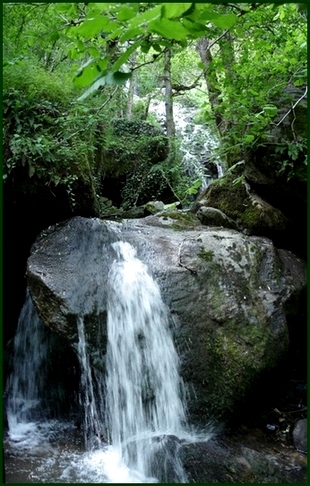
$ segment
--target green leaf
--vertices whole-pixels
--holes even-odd
[[[178,18],[185,14],[193,10],[193,8],[192,8],[194,4],[188,3],[172,3],[168,4],[164,4],[162,8],[162,16],[168,19],[173,19]]]
[[[35,172],[35,170],[34,166],[30,165],[29,168],[29,177],[32,178]]]
[[[212,19],[211,22],[219,28],[225,30],[232,28],[237,22],[238,21],[238,17],[236,15],[232,14],[227,14],[225,15],[221,15],[220,17]]]
[[[103,15],[93,18],[86,19],[81,25],[75,28],[74,33],[83,37],[86,39],[91,39],[94,37],[104,29],[109,23],[109,19]]]
[[[78,59],[82,56],[81,55],[77,50],[75,47],[73,47],[69,49],[68,54],[68,58],[74,60]]]
[[[162,50],[162,49],[158,43],[154,43],[153,42],[152,47],[156,52],[161,52]]]
[[[161,46],[171,48],[173,47],[173,44],[174,43],[170,42],[163,40],[159,40],[158,43]]]
[[[52,43],[53,42],[57,41],[60,37],[59,33],[57,31],[53,32],[49,37],[49,39]]]
[[[131,39],[137,37],[140,33],[141,35],[141,29],[137,27],[138,28],[131,29],[126,32],[122,35],[120,37],[119,42],[122,43],[123,43]]]
[[[135,43],[123,53],[117,61],[113,64],[112,68],[113,72],[114,70],[116,71],[128,60],[131,55],[136,49],[139,45],[139,43]]]
[[[270,116],[275,116],[277,114],[277,110],[278,111],[276,106],[271,104],[270,105],[266,105],[263,109],[266,114]]]
[[[188,33],[187,29],[185,29],[181,23],[177,21],[168,20],[168,19],[163,18],[161,19],[155,20],[149,23],[149,31],[154,32],[161,35],[166,38],[173,39],[179,41],[186,40]]]
[[[132,73],[130,72],[122,72],[118,71],[114,73],[113,74],[113,83],[110,84],[122,85],[126,84],[127,80],[131,78],[132,77]]]
[[[96,47],[92,46],[91,45],[88,49],[89,54],[93,57],[91,58],[96,58],[100,56],[101,54],[101,52]]]
[[[96,63],[92,63],[92,64],[88,66],[80,72],[79,72],[74,80],[74,85],[78,88],[83,88],[89,86],[98,76],[98,68]]]
[[[161,14],[162,6],[161,4],[154,8],[150,9],[139,15],[130,20],[129,25],[130,29],[131,28],[141,25],[145,23],[159,18]]]
[[[253,141],[255,137],[253,137],[255,136],[250,134],[246,136],[244,140],[244,143],[248,143]]]
[[[198,37],[205,36],[207,32],[210,32],[210,29],[206,26],[202,24],[186,18],[184,19],[183,19],[182,23],[187,30],[191,34],[195,37],[197,38]]]
[[[77,98],[77,101],[82,101],[88,97],[91,94],[100,88],[100,87],[105,85],[106,84],[106,76],[101,76],[101,77],[94,81],[94,82],[82,95]]]
[[[83,42],[79,39],[77,41],[77,49],[81,52],[85,52],[85,46]]]
[[[151,44],[145,41],[144,40],[141,44],[141,51],[144,53],[148,53],[151,47]]]
[[[116,72],[110,72],[106,75],[100,75],[93,83],[82,95],[77,98],[77,101],[82,101],[85,99],[91,94],[97,90],[101,87],[105,85],[122,85],[126,84],[127,80],[132,76],[132,72],[126,73],[118,71]]]
[[[299,79],[296,79],[293,84],[295,85],[293,86],[299,87],[297,86],[301,86],[305,84],[306,84],[306,83],[305,79],[301,79],[303,78]]]
[[[191,187],[189,187],[186,191],[187,194],[196,194],[198,192],[198,188],[202,185],[202,180],[198,179],[196,180],[195,180]]]
[[[125,21],[130,19],[134,17],[136,14],[136,9],[123,5],[118,13],[116,13],[116,18],[121,21]]]

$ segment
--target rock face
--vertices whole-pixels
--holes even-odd
[[[180,357],[181,371],[188,397],[188,406],[191,422],[204,423],[211,418],[222,419],[230,415],[236,405],[245,398],[251,387],[261,374],[276,367],[286,355],[289,344],[289,334],[285,312],[292,312],[291,300],[296,303],[306,283],[305,264],[287,250],[277,250],[268,238],[248,236],[234,230],[203,226],[191,213],[175,212],[134,220],[126,220],[121,223],[76,217],[41,234],[32,249],[27,271],[29,288],[43,322],[73,344],[77,338],[77,317],[83,315],[91,359],[94,366],[104,366],[104,360],[98,364],[98,353],[104,357],[107,298],[107,274],[115,256],[111,243],[120,239],[127,241],[137,248],[137,257],[144,261],[160,286],[163,298],[171,313],[171,327]],[[296,315],[296,325],[303,325]]]
[[[294,428],[293,433],[293,438],[294,444],[297,450],[303,452],[303,453],[307,453],[307,419],[302,419],[297,421]]]

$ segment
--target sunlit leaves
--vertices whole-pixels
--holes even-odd
[[[175,19],[180,17],[191,13],[195,7],[195,5],[190,3],[173,3],[169,4],[164,4],[163,7],[162,11],[162,15],[168,19]]]
[[[209,31],[210,33],[210,28],[205,25],[201,23],[196,22],[190,19],[184,18],[182,22],[182,25],[186,28],[188,32],[192,37],[197,38],[208,35]]]
[[[100,16],[92,18],[87,19],[77,27],[73,28],[75,29],[75,35],[79,35],[86,39],[91,39],[101,32],[109,23],[109,19],[104,16]]]
[[[221,29],[226,30],[231,28],[237,23],[238,19],[237,15],[230,13],[232,14],[222,14],[217,12],[206,10],[200,12],[200,17],[199,15],[200,20],[209,21],[217,27]]]
[[[143,25],[148,22],[152,21],[159,18],[161,15],[162,7],[163,6],[159,5],[157,6],[137,15],[136,17],[130,20],[128,27],[131,28]]]
[[[120,36],[119,41],[121,43],[123,43],[127,41],[136,37],[141,34],[141,29],[138,27],[131,29],[128,30]]]
[[[149,32],[155,32],[160,35],[164,37],[169,39],[173,39],[179,41],[186,40],[188,33],[187,29],[179,22],[163,18],[159,19],[153,21],[149,23]]]
[[[134,4],[134,5],[130,7],[126,5],[124,5],[120,8],[119,12],[116,13],[116,18],[121,21],[126,21],[132,18],[136,15],[137,11],[137,4]]]

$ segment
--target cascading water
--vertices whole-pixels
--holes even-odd
[[[6,393],[8,397],[7,406],[7,417],[9,428],[10,439],[14,442],[18,442],[24,446],[34,446],[33,433],[37,432],[37,441],[41,440],[37,424],[44,414],[44,410],[42,410],[41,398],[46,381],[46,362],[49,346],[49,340],[46,330],[37,313],[30,297],[29,291],[27,291],[25,302],[20,314],[17,331],[14,340],[14,348],[13,371],[9,378]],[[29,440],[32,434],[32,441]]]
[[[6,462],[14,461],[13,472],[9,470],[9,482],[127,482],[131,483],[166,482],[188,482],[178,454],[181,442],[196,440],[186,429],[186,413],[182,397],[182,385],[179,373],[179,359],[172,340],[168,310],[162,300],[159,287],[147,271],[147,267],[136,257],[136,251],[128,242],[118,241],[112,244],[115,259],[111,265],[107,280],[107,349],[105,359],[105,373],[93,368],[90,359],[83,315],[77,317],[77,341],[75,348],[80,367],[80,402],[84,411],[83,428],[86,451],[82,449],[79,430],[72,421],[50,419],[48,407],[44,408],[42,398],[49,385],[45,371],[50,351],[47,331],[38,316],[29,294],[22,310],[15,339],[14,369],[7,386],[7,405],[9,452]],[[21,481],[16,480],[17,456],[23,471]],[[25,469],[25,443],[30,458]],[[99,335],[99,343],[104,337]]]
[[[180,103],[174,102],[173,108],[176,134],[180,142],[180,151],[183,153],[182,162],[184,173],[190,177],[193,182],[197,179],[201,179],[201,189],[206,189],[214,177],[223,177],[223,164],[220,159],[215,153],[219,146],[219,141],[216,136],[212,133],[206,124],[195,123],[194,120],[197,113],[197,109],[192,107],[185,106]],[[148,111],[155,116],[162,126],[165,126],[165,101],[152,100]],[[212,160],[213,171],[212,174],[206,165]]]
[[[77,322],[78,337],[77,350],[78,356],[81,368],[80,404],[84,410],[84,439],[86,447],[89,450],[101,446],[101,431],[102,425],[100,419],[100,404],[96,403],[93,381],[92,370],[89,361],[85,336],[84,326],[84,322],[82,317],[78,315]]]
[[[159,287],[148,273],[144,264],[136,258],[135,249],[126,242],[117,242],[113,244],[118,257],[112,265],[109,276],[108,316],[107,381],[107,420],[112,444],[120,450],[125,462],[129,467],[137,470],[145,476],[156,473],[152,469],[152,461],[158,447],[158,441],[170,435],[176,435],[181,432],[185,422],[185,411],[180,395],[180,379],[178,371],[178,356],[174,347],[169,327],[168,315],[166,307],[162,300]]]

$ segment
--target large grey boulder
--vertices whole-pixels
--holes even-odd
[[[160,286],[163,298],[171,313],[171,327],[180,357],[181,371],[188,397],[188,409],[192,420],[202,424],[212,417],[223,418],[233,410],[236,403],[245,397],[251,386],[261,373],[277,366],[287,353],[289,340],[286,312],[296,312],[299,295],[306,285],[305,263],[288,251],[276,249],[270,240],[263,237],[247,236],[234,230],[202,226],[192,214],[175,211],[168,215],[152,216],[136,220],[125,220],[121,223],[76,217],[43,233],[35,243],[28,261],[27,276],[31,294],[44,323],[73,344],[77,341],[77,317],[83,315],[91,360],[95,367],[104,367],[107,299],[107,274],[115,256],[111,243],[122,238],[136,247],[138,256],[148,267]],[[296,319],[296,325],[304,325]]]

